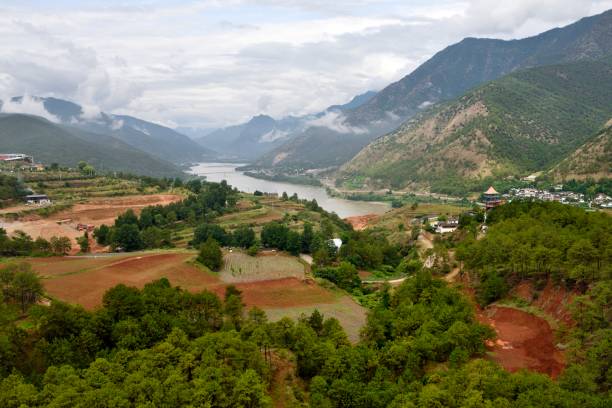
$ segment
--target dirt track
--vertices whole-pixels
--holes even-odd
[[[370,223],[379,218],[379,216],[375,214],[367,214],[367,215],[348,217],[343,219],[352,225],[353,229],[357,231],[361,231],[367,228]]]

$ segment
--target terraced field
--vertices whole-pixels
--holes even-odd
[[[95,309],[101,305],[104,292],[119,284],[142,288],[146,283],[165,277],[173,284],[194,292],[208,290],[222,297],[228,284],[234,284],[243,294],[243,300],[247,307],[257,306],[269,313],[270,320],[276,320],[286,316],[297,318],[303,313],[310,313],[316,308],[326,316],[338,318],[353,340],[357,339],[360,327],[365,323],[365,310],[344,293],[327,289],[319,285],[313,280],[304,278],[308,268],[297,258],[281,254],[254,257],[238,252],[226,253],[226,265],[220,273],[212,272],[194,263],[196,252],[175,250],[98,256],[74,257],[36,258],[26,260],[41,275],[47,293],[52,297],[69,303],[81,305],[88,309]],[[232,268],[242,268],[242,273],[236,276],[231,274]]]

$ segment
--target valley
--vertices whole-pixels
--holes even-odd
[[[246,175],[237,169],[242,164],[222,163],[202,163],[190,169],[192,174],[203,176],[208,180],[214,182],[226,181],[240,190],[251,194],[257,191],[264,193],[274,194],[280,196],[285,192],[289,197],[296,193],[299,198],[310,200],[316,200],[318,204],[327,211],[336,213],[342,218],[353,216],[372,214],[382,214],[390,208],[387,203],[376,202],[354,201],[331,197],[325,188],[258,179]]]
[[[39,3],[26,0],[1,8],[0,73],[0,407],[405,408],[599,408],[612,406],[612,10],[606,2],[554,0],[537,6],[533,2],[441,1],[231,2],[157,1],[128,6],[111,1]]]

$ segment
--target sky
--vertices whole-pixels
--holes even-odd
[[[523,38],[612,8],[612,0],[220,0],[128,0],[0,0],[0,99],[18,95],[54,96],[74,101],[82,105],[89,116],[101,111],[131,115],[172,127],[215,128],[243,122],[258,114],[267,114],[277,118],[318,112],[330,105],[348,102],[354,96],[369,90],[379,90],[408,74],[438,51],[466,37]]]

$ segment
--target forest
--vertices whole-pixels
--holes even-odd
[[[339,321],[315,311],[299,318],[270,321],[262,310],[245,306],[240,290],[230,284],[222,296],[205,290],[195,294],[173,286],[165,278],[151,282],[140,289],[119,284],[105,293],[102,308],[90,311],[52,299],[48,305],[39,303],[45,294],[39,278],[26,263],[11,262],[0,265],[0,407],[129,407],[136,406],[273,407],[280,367],[290,367],[286,406],[301,407],[598,407],[610,406],[612,330],[610,326],[612,231],[609,215],[554,203],[514,202],[490,211],[487,216],[488,231],[478,239],[477,221],[468,215],[462,215],[457,238],[436,242],[454,249],[463,274],[470,277],[476,290],[476,300],[483,306],[502,297],[520,280],[531,280],[540,286],[549,279],[579,293],[570,307],[575,326],[568,328],[567,367],[558,379],[527,371],[509,373],[487,358],[486,342],[495,338],[495,331],[477,321],[473,302],[459,287],[451,286],[434,275],[440,271],[423,267],[412,240],[405,245],[391,244],[383,230],[356,231],[319,209],[322,216],[320,224],[298,224],[290,218],[263,224],[259,238],[248,225],[230,231],[215,223],[217,215],[233,211],[236,194],[230,186],[198,183],[191,197],[167,207],[146,207],[138,217],[132,211],[119,216],[113,226],[97,229],[95,235],[132,251],[144,247],[143,233],[154,226],[163,231],[173,228],[168,219],[194,224],[193,246],[200,249],[200,262],[221,258],[219,245],[274,248],[292,253],[313,253],[313,274],[356,296],[365,292],[357,270],[400,272],[408,277],[399,287],[382,286],[368,305],[367,320],[357,343],[350,343]],[[329,240],[339,236],[344,243],[338,250]]]
[[[270,392],[275,362],[280,358],[291,358],[304,387],[293,385],[293,406],[332,407],[576,407],[602,407],[611,401],[597,390],[601,385],[581,365],[571,366],[557,382],[544,375],[525,372],[510,374],[484,359],[484,341],[494,336],[491,329],[476,322],[472,305],[458,290],[422,271],[392,292],[386,291],[380,304],[370,312],[359,343],[350,344],[337,320],[323,317],[318,311],[294,321],[286,318],[271,323],[259,309],[245,310],[239,291],[229,286],[223,299],[207,291],[193,294],[172,286],[164,279],[150,283],[141,290],[120,285],[108,291],[104,297],[104,307],[93,312],[55,301],[49,306],[30,305],[28,313],[32,327],[27,330],[21,327],[11,298],[3,295],[0,335],[0,403],[3,407],[94,406],[104,407],[141,406],[272,407]],[[599,365],[605,365],[601,355],[610,349],[599,347]]]

